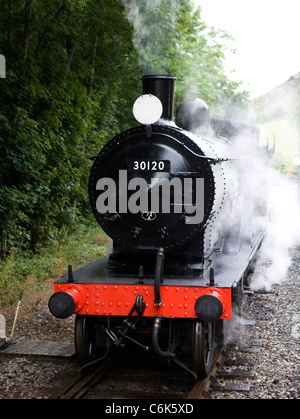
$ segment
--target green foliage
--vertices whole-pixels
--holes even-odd
[[[62,227],[74,228],[80,221],[90,216],[87,187],[91,163],[89,157],[97,154],[104,143],[118,132],[135,124],[131,115],[132,104],[141,92],[140,78],[145,68],[132,41],[135,37],[134,29],[127,20],[122,2],[117,0],[12,0],[1,3],[0,28],[0,52],[5,56],[7,65],[6,79],[0,79],[0,254],[5,255],[13,248],[35,251],[55,241]],[[176,7],[168,0],[155,0],[151,9],[154,41],[150,46],[150,36],[142,38],[148,61],[152,59],[157,72],[158,57],[163,72],[172,73],[178,77],[177,102],[185,96],[191,85],[196,86],[200,96],[211,105],[223,98],[242,99],[236,93],[237,86],[225,77],[222,63],[227,35],[210,30],[201,19],[200,9],[194,12],[192,0],[176,0]],[[143,0],[137,0],[141,10],[151,6]]]
[[[126,101],[137,95],[132,83],[128,86],[124,82],[122,68],[133,74],[135,64],[131,41],[131,34],[120,5],[116,1],[111,14],[111,1],[57,1],[52,0],[28,2],[13,0],[3,8],[0,18],[1,27],[6,28],[1,33],[1,49],[7,60],[7,77],[1,81],[0,112],[0,247],[2,255],[15,246],[34,250],[56,239],[58,232],[63,225],[73,226],[77,221],[88,216],[89,212],[87,193],[88,178],[91,165],[89,157],[97,154],[104,142],[124,127],[125,117],[120,118],[122,108],[127,105]],[[127,39],[114,31],[115,24],[127,35]]]

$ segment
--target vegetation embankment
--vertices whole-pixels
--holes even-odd
[[[67,272],[68,265],[71,264],[73,269],[77,269],[87,263],[91,262],[108,253],[111,242],[107,235],[98,227],[93,223],[80,225],[76,231],[69,231],[64,227],[60,232],[57,241],[49,246],[35,253],[16,248],[11,249],[9,255],[0,261],[0,307],[7,305],[18,299],[20,292],[30,294],[43,289],[45,280],[51,278],[55,280]]]

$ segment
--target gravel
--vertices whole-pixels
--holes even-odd
[[[300,249],[291,249],[292,263],[285,280],[282,284],[273,286],[272,293],[256,293],[250,297],[245,317],[256,320],[253,326],[244,326],[247,322],[239,320],[235,343],[229,351],[234,355],[240,356],[239,351],[248,340],[252,341],[251,346],[258,348],[261,352],[247,354],[247,358],[254,360],[255,377],[249,380],[252,389],[247,393],[232,392],[228,393],[217,393],[217,398],[252,399],[298,399],[300,395],[300,320],[299,299],[300,291],[299,287],[300,279]],[[47,398],[61,385],[78,372],[78,365],[76,361],[40,359],[25,357],[10,357],[2,355],[0,350],[0,399],[28,399]],[[51,279],[46,283],[45,290],[28,294],[24,293],[14,337],[15,342],[25,339],[72,342],[74,334],[74,318],[63,320],[55,319],[48,311],[47,303],[53,288]],[[9,334],[12,326],[16,305],[0,310],[7,320],[6,333]]]

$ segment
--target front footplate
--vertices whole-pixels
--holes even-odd
[[[223,309],[220,319],[231,319],[231,288],[184,286],[172,286],[160,285],[160,291],[162,303],[159,307],[155,302],[155,291],[153,285],[100,284],[62,283],[54,283],[55,293],[63,292],[78,296],[78,302],[75,304],[74,313],[82,315],[117,316],[127,317],[130,309],[135,303],[138,294],[143,295],[143,299],[145,303],[145,308],[143,316],[150,317],[193,318],[198,318],[195,309],[195,305],[198,299],[205,295],[214,295],[221,301]],[[76,288],[76,293],[72,290]]]

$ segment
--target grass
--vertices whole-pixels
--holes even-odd
[[[43,289],[46,280],[50,278],[56,279],[63,275],[67,272],[67,267],[70,263],[74,270],[90,262],[95,260],[108,253],[108,247],[110,244],[110,240],[106,234],[98,227],[94,225],[80,225],[76,231],[70,233],[67,229],[62,229],[55,244],[35,254],[29,252],[25,252],[19,249],[13,248],[8,256],[4,260],[0,261],[0,307],[10,304],[18,299],[20,292],[26,290],[27,293],[32,293]]]

